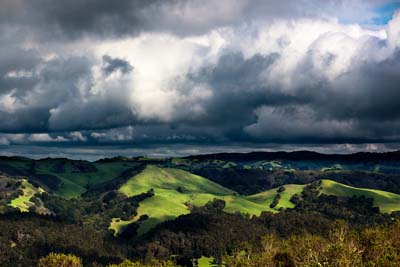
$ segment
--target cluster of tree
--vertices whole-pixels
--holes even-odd
[[[129,246],[123,242],[110,238],[90,225],[66,222],[58,219],[52,216],[42,216],[32,213],[10,213],[6,215],[0,215],[0,248],[0,266],[36,266],[39,258],[53,252],[62,252],[67,254],[71,253],[82,258],[85,265],[94,262],[104,263],[117,262],[128,257]]]
[[[285,187],[283,186],[282,186],[277,189],[277,193],[274,198],[271,204],[270,203],[270,208],[275,208],[279,202],[279,201],[281,197],[281,193],[285,191]]]
[[[233,250],[226,250],[222,252],[219,262],[227,266],[238,267],[254,266],[258,267],[273,267],[280,266],[284,267],[309,266],[352,266],[357,267],[374,266],[397,267],[400,261],[400,219],[391,225],[367,227],[360,229],[353,228],[344,221],[334,221],[325,235],[305,233],[299,234],[292,234],[286,237],[282,237],[275,233],[266,233],[256,242],[248,241],[237,244]],[[72,255],[52,253],[39,259],[37,267],[47,267],[51,266],[64,267],[83,267],[82,259]],[[122,267],[167,267],[180,266],[177,262],[169,260],[159,260],[149,259],[146,264],[141,261],[131,261],[126,259],[119,263],[110,264],[92,263],[91,266]],[[191,266],[192,261],[182,262],[186,266]],[[176,242],[184,242],[184,240],[176,240]]]
[[[308,211],[317,212],[324,215],[327,218],[333,220],[342,219],[352,224],[365,225],[369,225],[380,224],[390,222],[392,215],[380,213],[379,208],[374,206],[373,198],[366,198],[365,196],[339,197],[330,195],[320,194],[319,189],[321,181],[317,181],[312,183],[304,188],[300,196],[295,195],[290,199],[296,205],[294,209],[299,212]]]
[[[51,253],[39,259],[37,267],[83,267],[82,259],[72,254],[55,253]],[[121,262],[117,264],[109,264],[105,267],[178,267],[174,262],[169,260],[165,261],[153,260],[148,263],[143,263],[139,261],[131,261],[126,259]],[[105,266],[96,262],[92,262],[91,266],[96,267],[102,267]]]
[[[45,207],[52,211],[56,218],[66,222],[91,225],[99,231],[105,232],[111,235],[112,233],[108,231],[108,228],[112,218],[120,218],[123,220],[128,220],[137,215],[137,210],[139,203],[149,197],[155,196],[153,190],[133,197],[129,197],[114,190],[102,194],[76,199],[68,199],[45,193],[40,195]]]
[[[235,267],[258,266],[272,267],[279,266],[285,267],[308,266],[350,266],[354,267],[377,266],[395,267],[399,265],[400,259],[400,220],[389,227],[376,226],[357,231],[352,230],[347,223],[341,221],[337,221],[327,237],[307,234],[303,235],[292,235],[288,238],[282,238],[274,234],[269,234],[263,237],[260,244],[255,244],[247,243],[239,248],[232,254],[224,257],[224,262],[229,266]]]

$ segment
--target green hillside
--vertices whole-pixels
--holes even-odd
[[[336,182],[329,180],[322,180],[321,188],[321,193],[329,195],[334,195],[340,197],[362,196],[363,195],[369,198],[374,198],[374,205],[380,208],[380,211],[384,213],[390,213],[394,211],[400,210],[400,195],[398,194],[378,190],[353,187]]]
[[[202,177],[183,170],[171,168],[164,168],[148,165],[142,172],[128,180],[118,191],[128,196],[133,196],[147,192],[152,189],[154,190],[154,196],[146,199],[140,203],[138,210],[138,215],[129,221],[124,221],[114,217],[110,225],[110,229],[114,230],[116,234],[124,227],[130,223],[136,221],[143,215],[147,215],[149,218],[141,222],[138,232],[142,234],[146,232],[161,222],[174,219],[181,215],[189,213],[191,205],[202,206],[216,198],[225,200],[226,205],[224,210],[227,212],[240,212],[252,215],[258,215],[263,211],[277,212],[282,208],[293,208],[294,204],[289,199],[295,194],[301,194],[305,185],[301,185],[289,184],[284,186],[284,191],[280,193],[279,200],[274,208],[269,207],[278,193],[276,188],[258,194],[247,196],[242,196],[233,191]],[[374,199],[375,204],[380,208],[382,212],[390,212],[396,210],[400,210],[400,195],[392,193],[376,190],[356,188],[328,180],[323,180],[322,183],[321,193],[343,197],[359,196],[363,195]]]
[[[64,197],[69,198],[74,198],[78,197],[86,191],[86,187],[92,185],[100,183],[114,179],[124,171],[129,168],[129,165],[123,163],[117,162],[110,162],[112,163],[92,164],[96,169],[96,171],[84,173],[75,171],[70,165],[66,164],[64,173],[57,173],[56,175],[62,179],[62,183],[61,187],[57,190],[57,194]],[[42,169],[44,173],[48,173],[53,174],[50,169]]]
[[[134,196],[148,191],[153,188],[155,195],[141,202],[138,209],[138,215],[130,221],[131,222],[137,221],[142,215],[148,215],[150,218],[142,222],[139,228],[139,234],[143,234],[159,223],[164,221],[173,219],[179,216],[190,212],[189,205],[202,206],[215,198],[222,199],[226,202],[225,212],[240,212],[252,215],[258,215],[263,211],[277,212],[280,207],[289,208],[294,205],[288,201],[293,193],[301,193],[303,186],[295,185],[288,185],[288,190],[282,193],[280,202],[274,210],[269,207],[277,193],[276,189],[252,196],[240,196],[235,192],[200,176],[179,169],[167,168],[160,168],[149,164],[144,171],[127,181],[118,191],[129,196]],[[116,233],[130,222],[124,221],[114,218],[110,226]]]

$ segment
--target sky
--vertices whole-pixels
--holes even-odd
[[[307,149],[327,153],[347,153],[359,151],[384,151],[400,149],[400,1],[372,0],[279,0],[133,0],[129,1],[87,0],[53,1],[49,0],[0,0],[0,155],[22,155],[37,158],[51,156],[91,159],[119,155],[177,156],[203,153],[264,150],[270,151]]]

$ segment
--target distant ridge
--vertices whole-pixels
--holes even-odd
[[[377,152],[361,152],[350,154],[326,154],[310,151],[298,151],[290,152],[281,151],[277,152],[260,152],[238,153],[222,153],[212,154],[196,155],[184,157],[188,159],[209,160],[240,161],[247,161],[270,160],[290,160],[294,161],[307,160],[317,160],[340,161],[400,161],[400,151],[384,152],[379,153]]]
[[[360,152],[349,154],[327,154],[304,150],[302,151],[297,151],[289,152],[285,151],[269,152],[254,152],[240,153],[236,152],[230,153],[218,153],[206,154],[192,155],[184,157],[178,157],[185,159],[210,160],[237,161],[248,161],[271,160],[289,160],[294,161],[311,160],[342,161],[355,161],[359,162],[364,161],[400,161],[400,150],[387,152]],[[167,159],[171,159],[171,157],[160,158],[156,158],[141,156],[130,157],[120,156],[106,158],[107,157],[92,161],[92,163],[102,163],[124,161],[144,161],[148,164],[156,164],[160,162],[160,160]],[[80,160],[82,159],[75,160],[67,158],[52,158],[50,157],[38,159],[34,159],[26,157],[16,156],[0,156],[0,161],[6,161],[10,160],[19,161],[36,161],[38,162],[51,160],[54,161],[59,160],[81,162],[91,162],[87,160]]]

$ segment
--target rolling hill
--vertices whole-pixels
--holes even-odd
[[[191,205],[202,206],[214,199],[223,199],[226,204],[224,210],[227,212],[239,212],[252,215],[259,215],[263,211],[278,212],[282,208],[293,208],[294,204],[289,199],[295,194],[301,194],[305,185],[301,185],[289,184],[284,186],[284,189],[280,194],[278,188],[271,189],[257,194],[246,196],[242,196],[232,190],[226,188],[207,179],[180,169],[168,168],[162,168],[152,165],[148,165],[142,172],[128,180],[125,184],[120,187],[119,192],[124,194],[130,197],[153,190],[154,196],[146,199],[139,204],[138,215],[133,218],[129,221],[125,221],[118,218],[113,218],[110,227],[117,234],[129,223],[137,221],[145,214],[149,217],[144,220],[140,220],[140,225],[138,231],[139,235],[145,233],[158,224],[164,221],[174,219],[181,215],[189,213]],[[340,197],[347,197],[364,195],[374,199],[375,205],[379,207],[382,212],[391,212],[396,210],[400,210],[400,195],[383,191],[351,187],[340,183],[328,180],[322,180],[320,192],[329,195],[334,195]],[[279,193],[280,196],[275,207],[269,207]]]
[[[132,222],[136,221],[143,215],[149,215],[148,219],[142,222],[138,230],[139,234],[143,234],[159,223],[164,221],[173,219],[181,215],[189,213],[191,205],[202,206],[208,202],[216,198],[225,200],[226,204],[225,210],[228,212],[241,212],[251,214],[258,215],[264,210],[274,212],[278,211],[268,207],[272,201],[276,192],[256,197],[254,199],[240,196],[235,192],[217,184],[207,179],[179,169],[167,168],[160,168],[149,164],[144,171],[128,180],[118,191],[128,196],[135,196],[153,189],[154,191],[154,196],[144,200],[140,203],[137,216],[130,221]],[[110,226],[117,234],[122,227],[130,223],[125,221],[114,218]]]
[[[363,196],[374,199],[374,205],[380,208],[380,211],[384,213],[389,213],[400,210],[400,195],[384,191],[372,189],[359,188],[353,187],[329,180],[322,180],[320,192],[329,195],[334,195],[340,197]]]

